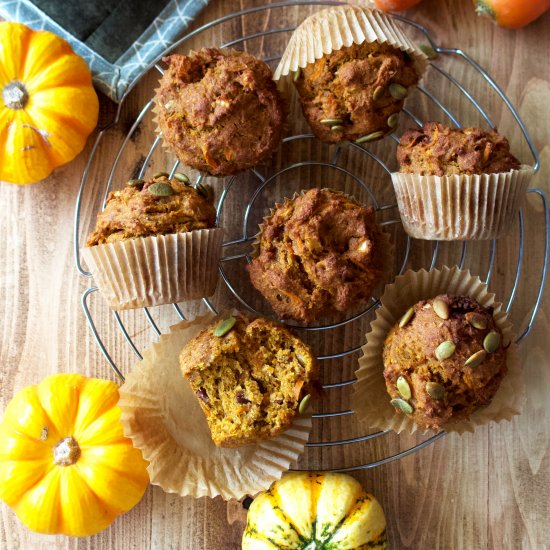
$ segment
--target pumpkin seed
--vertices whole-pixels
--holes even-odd
[[[219,322],[216,326],[213,331],[214,336],[218,337],[222,337],[228,333],[232,329],[236,323],[236,317],[231,316]]]
[[[464,315],[466,319],[475,329],[483,330],[487,328],[487,322],[486,318],[482,315],[478,313],[474,312],[469,312]]]
[[[401,376],[399,376],[396,382],[396,386],[399,393],[403,398],[407,400],[411,398],[411,394],[412,395],[410,386],[405,377]]]
[[[485,337],[483,341],[483,347],[487,353],[495,353],[498,349],[500,345],[501,341],[501,337],[499,333],[495,331],[490,331]]]
[[[431,45],[425,44],[420,44],[419,47],[424,54],[431,60],[436,58],[437,57],[437,53]]]
[[[143,179],[130,179],[127,183],[128,186],[135,187],[142,187],[145,182]]]
[[[169,173],[168,173],[164,171],[161,171],[154,174],[153,179],[155,179],[163,177],[169,177]]]
[[[299,353],[296,353],[296,358],[301,366],[304,367],[306,367],[307,363],[305,357]]]
[[[376,87],[373,93],[372,98],[375,101],[377,101],[384,95],[385,89],[383,86],[379,86],[377,87]]]
[[[478,367],[485,359],[487,355],[487,353],[485,350],[481,350],[473,354],[466,360],[464,364],[469,367],[472,368]]]
[[[449,319],[450,313],[450,309],[447,303],[440,298],[436,298],[432,304],[433,309],[437,316],[444,320]]]
[[[413,407],[406,401],[402,399],[396,398],[397,399],[392,399],[390,403],[397,409],[401,410],[403,413],[407,414],[411,414],[413,411]]]
[[[293,74],[293,81],[296,82],[298,81],[301,75],[301,68],[298,68]]]
[[[343,119],[337,118],[328,118],[324,119],[321,119],[319,123],[330,126],[335,125],[340,125],[344,123]]]
[[[342,131],[346,128],[342,125],[335,125],[331,127],[331,131],[338,132]]]
[[[410,307],[401,318],[398,325],[400,329],[401,328],[402,328],[409,323],[409,322],[412,318],[414,314],[414,307]]]
[[[426,382],[426,390],[429,396],[434,399],[439,400],[443,398],[445,394],[445,388],[441,384],[434,382]]]
[[[448,340],[443,342],[436,348],[434,353],[436,358],[440,361],[443,361],[452,357],[456,350],[456,346],[453,341]]]
[[[311,395],[310,394],[306,394],[302,399],[300,402],[299,407],[299,414],[304,414],[307,410],[309,407],[311,399]]]
[[[384,132],[382,131],[376,131],[361,137],[356,140],[355,141],[356,144],[360,144],[376,140],[384,136]]]
[[[395,99],[400,100],[406,98],[408,94],[408,92],[407,88],[401,85],[396,83],[392,83],[389,87],[389,91],[391,96]]]
[[[166,197],[172,195],[174,192],[172,188],[169,184],[163,183],[154,183],[148,188],[150,193],[155,196],[160,197]]]
[[[387,124],[390,128],[394,128],[397,126],[399,117],[399,113],[395,113],[391,115],[390,115],[387,120]]]
[[[185,174],[180,172],[176,172],[173,177],[175,179],[178,181],[187,185],[190,184],[190,180],[189,177]]]
[[[210,187],[211,186],[207,186],[200,184],[202,183],[197,183],[195,186],[196,191],[207,200],[211,200],[212,198],[212,191]]]

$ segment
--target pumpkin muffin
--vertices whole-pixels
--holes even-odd
[[[428,122],[420,129],[410,129],[403,134],[397,149],[397,159],[402,173],[413,173],[423,175],[447,176],[457,174],[484,174],[504,172],[520,168],[520,162],[511,154],[508,140],[494,130],[487,131],[477,128],[452,128],[436,122]]]
[[[412,57],[400,49],[387,43],[371,42],[364,42],[339,49],[330,53],[301,69],[294,81],[299,95],[303,113],[315,135],[324,142],[356,141],[362,143],[379,139],[391,132],[397,125],[399,115],[410,87],[415,86],[419,79]]]
[[[384,343],[383,358],[386,387],[393,404],[398,412],[410,415],[416,424],[425,429],[439,430],[449,421],[468,418],[476,410],[490,403],[507,371],[506,359],[507,352],[502,340],[502,335],[494,320],[492,308],[485,308],[469,297],[444,294],[428,300],[422,300],[409,309],[389,333]]]
[[[166,175],[148,180],[130,180],[122,190],[111,192],[108,196],[105,208],[98,216],[95,230],[88,236],[87,247],[134,238],[214,228],[216,220],[216,211],[213,205],[212,196],[203,185],[197,188],[176,179],[169,180]]]
[[[244,52],[206,48],[185,56],[174,54],[163,59],[168,65],[161,80],[155,98],[159,129],[162,133],[164,141],[184,164],[215,176],[225,176],[250,168],[267,159],[278,147],[282,140],[286,118],[286,108],[278,92],[269,67],[262,61]]]
[[[205,415],[215,444],[222,447],[234,447],[251,444],[276,435],[289,428],[300,407],[302,411],[309,400],[309,396],[315,389],[318,372],[317,362],[309,347],[286,328],[266,319],[251,320],[241,313],[213,323],[185,345],[180,355],[180,364],[183,376],[189,381]]]
[[[279,317],[309,323],[335,311],[343,312],[370,298],[383,273],[382,233],[375,221],[375,213],[373,207],[365,207],[346,195],[327,189],[314,188],[278,206],[265,221],[258,237],[259,242],[256,256],[247,267],[253,284],[269,302]]]

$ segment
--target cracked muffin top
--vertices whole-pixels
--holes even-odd
[[[429,300],[423,300],[411,307],[391,330],[385,340],[383,353],[384,373],[387,390],[396,409],[412,417],[416,424],[427,429],[439,430],[447,421],[467,418],[477,409],[490,403],[507,371],[506,358],[507,352],[502,339],[502,335],[493,318],[493,309],[484,307],[469,297],[444,294]]]
[[[135,238],[184,232],[215,227],[216,211],[212,202],[212,197],[203,186],[196,189],[188,184],[176,179],[169,180],[165,175],[149,180],[130,180],[123,189],[109,193],[105,209],[97,215],[96,229],[89,235],[86,246],[90,247],[95,245]]]
[[[386,43],[365,42],[336,50],[301,69],[295,82],[304,115],[316,136],[321,140],[327,142],[338,142],[346,140],[363,142],[372,141],[392,132],[398,122],[398,114],[401,110],[409,88],[417,83],[419,78],[412,60],[408,54],[397,48]]]
[[[412,129],[407,131],[402,135],[397,151],[397,159],[400,166],[399,171],[405,173],[415,173],[421,175],[432,175],[441,176],[459,174],[477,174],[507,172],[511,170],[520,168],[521,164],[511,153],[508,140],[494,130],[487,131],[477,128],[452,128],[436,122],[428,122],[420,129]]]
[[[184,164],[216,176],[230,175],[253,166],[267,159],[277,148],[282,140],[286,117],[286,109],[273,80],[270,68],[262,61],[244,52],[206,48],[185,56],[174,54],[163,59],[169,65],[161,79],[155,98],[158,123],[165,142]]]
[[[314,188],[278,206],[266,220],[259,236],[259,248],[256,256],[247,267],[253,284],[269,302],[279,318],[294,319],[306,323],[314,321],[335,311],[343,312],[370,298],[383,273],[382,234],[375,221],[374,208],[363,206],[344,194],[327,189]]]

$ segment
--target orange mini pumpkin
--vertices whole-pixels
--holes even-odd
[[[55,168],[72,160],[83,148],[88,136],[97,124],[99,105],[97,95],[92,85],[91,74],[84,60],[74,52],[65,40],[47,31],[35,31],[19,23],[1,22],[0,30],[0,180],[19,184],[36,182],[48,176]]]
[[[142,457],[141,453],[123,433],[120,417],[118,386],[111,381],[89,378],[75,374],[58,374],[45,378],[39,385],[26,387],[16,394],[6,408],[0,428],[0,498],[13,508],[20,520],[31,529],[42,533],[87,536],[103,530],[119,515],[129,510],[140,501],[148,485],[147,463]]]

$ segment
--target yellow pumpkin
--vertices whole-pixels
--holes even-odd
[[[31,529],[42,533],[87,536],[103,530],[120,514],[129,510],[140,501],[148,484],[147,464],[141,454],[123,434],[120,416],[118,388],[115,383],[74,374],[58,374],[46,378],[39,385],[27,387],[18,392],[6,408],[0,429],[0,498],[13,508],[20,520]]]
[[[91,74],[84,60],[76,54],[65,40],[47,31],[34,31],[20,23],[2,22],[0,26],[0,88],[2,96],[0,103],[0,180],[18,184],[35,182],[48,176],[55,168],[72,160],[83,148],[88,136],[97,124],[99,106],[97,95],[92,85]]]
[[[349,475],[334,473],[295,472],[287,474],[273,484],[268,491],[262,493],[254,499],[249,509],[242,545],[242,550],[340,550],[387,549],[386,528],[385,517],[381,506],[373,496],[365,492],[359,482]]]

